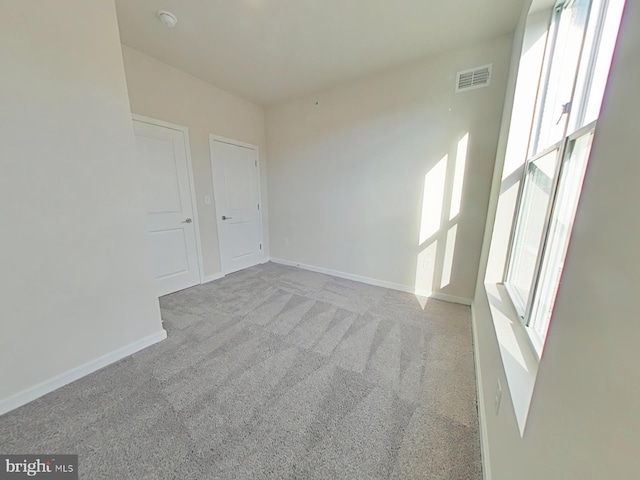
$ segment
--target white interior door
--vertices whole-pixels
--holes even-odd
[[[199,260],[197,247],[192,190],[192,181],[187,153],[188,143],[184,131],[139,120],[133,119],[139,161],[143,171],[147,218],[147,229],[150,241],[151,254],[158,296],[162,296],[200,283]]]
[[[258,169],[258,155],[257,148],[210,137],[210,143],[214,189],[220,245],[221,265],[224,275],[258,264],[262,259],[262,238],[261,215],[259,208]]]

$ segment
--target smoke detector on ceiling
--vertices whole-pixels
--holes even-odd
[[[157,12],[157,15],[160,20],[166,27],[171,28],[175,27],[178,21],[176,16],[170,12],[165,10],[161,10]]]

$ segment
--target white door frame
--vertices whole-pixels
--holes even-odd
[[[260,241],[262,247],[260,251],[260,263],[264,263],[265,257],[264,229],[263,224],[263,205],[261,191],[261,167],[259,147],[256,145],[213,134],[209,134],[210,165],[211,169],[212,186],[215,186],[212,142],[215,141],[237,146],[251,149],[256,152],[257,166],[257,173],[258,199],[260,207],[259,212],[259,219]],[[221,226],[221,218],[218,211],[218,207],[216,203],[215,208],[219,252],[220,268],[223,276],[227,274],[222,267],[220,234]]]
[[[190,149],[190,144],[188,128],[183,126],[174,124],[142,115],[132,113],[132,119],[140,122],[171,129],[179,131],[183,133],[185,140],[185,151],[187,162],[187,166],[189,181],[190,196],[192,204],[193,218],[194,227],[195,231],[196,249],[198,260],[198,273],[200,284],[202,284],[204,271],[203,264],[203,258],[201,244],[199,224],[199,218],[197,208],[197,198],[195,192],[195,186],[192,161]]]

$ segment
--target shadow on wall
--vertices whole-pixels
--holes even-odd
[[[424,309],[427,297],[437,290],[443,289],[450,284],[455,256],[458,230],[458,221],[460,216],[470,134],[466,132],[457,142],[454,159],[448,154],[444,156],[425,174],[422,201],[421,215],[416,264],[415,283],[415,293]]]

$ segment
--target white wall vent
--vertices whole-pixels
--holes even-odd
[[[485,87],[489,85],[490,83],[492,68],[492,64],[486,65],[467,70],[461,71],[457,73],[456,88],[456,92]]]

